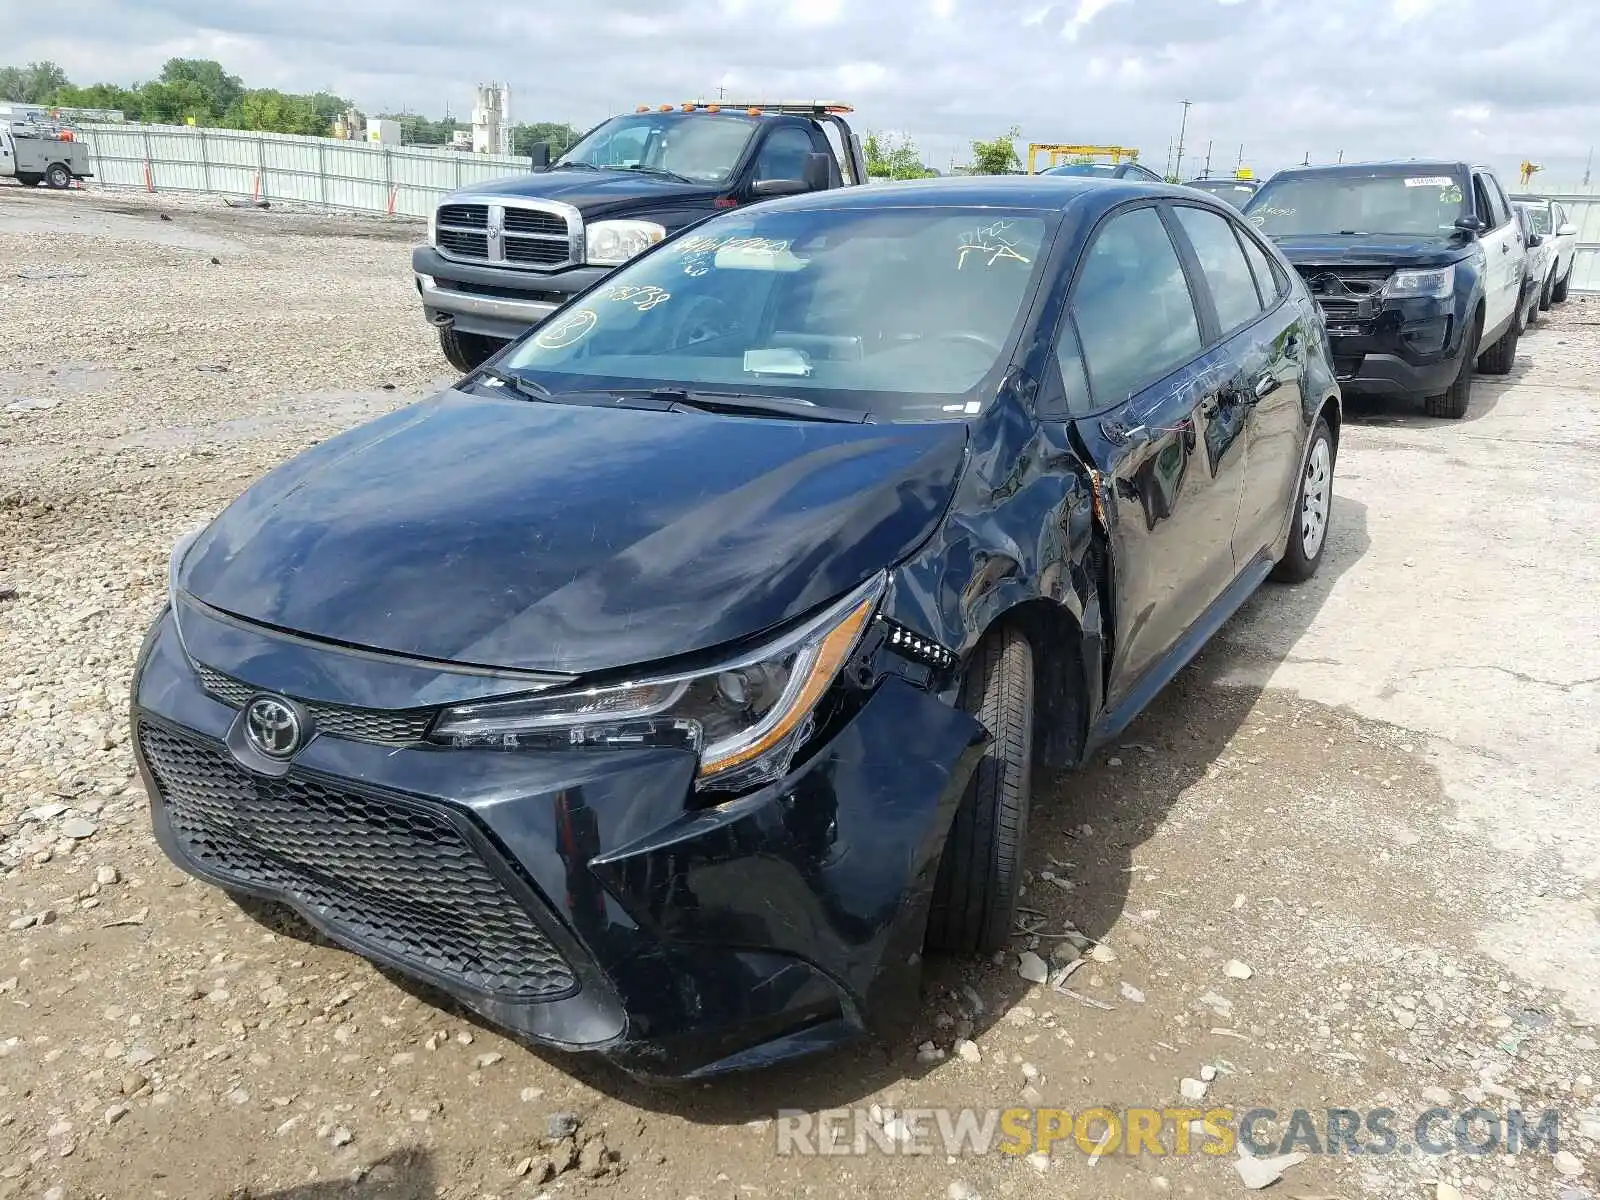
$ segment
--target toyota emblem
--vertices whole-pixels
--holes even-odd
[[[263,695],[251,701],[245,713],[245,730],[247,739],[252,748],[269,758],[281,760],[291,758],[301,747],[303,736],[302,722],[295,708],[283,699]]]

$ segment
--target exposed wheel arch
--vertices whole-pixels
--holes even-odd
[[[1035,703],[1033,745],[1036,761],[1053,768],[1068,768],[1080,762],[1088,730],[1088,688],[1084,672],[1085,634],[1078,620],[1063,606],[1043,597],[1026,600],[998,614],[984,631],[984,638],[1005,627],[1016,628],[1025,635],[1033,650]]]

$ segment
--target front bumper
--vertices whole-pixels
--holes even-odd
[[[588,288],[613,270],[608,267],[577,267],[548,273],[468,264],[446,258],[430,245],[414,247],[411,262],[428,322],[476,334],[509,340],[540,324],[570,298]]]
[[[1433,395],[1447,390],[1455,379],[1463,351],[1463,324],[1454,317],[1454,300],[1409,299],[1373,305],[1370,314],[1363,308],[1326,312],[1336,377],[1343,390],[1381,395],[1414,394]]]
[[[228,748],[248,694],[278,681],[325,713],[358,697],[328,692],[353,659],[236,625],[222,632],[194,626],[185,612],[185,640],[214,669],[252,684],[235,691],[197,675],[169,612],[153,627],[134,679],[133,724],[137,762],[150,793],[155,836],[172,861],[203,880],[286,903],[337,943],[436,987],[515,1035],[563,1050],[596,1051],[638,1074],[683,1078],[751,1067],[838,1044],[915,1010],[927,904],[949,820],[987,735],[975,721],[901,679],[886,678],[845,726],[782,782],[710,809],[691,809],[693,757],[677,750],[535,753],[376,743],[324,732],[312,737],[283,774],[259,774]],[[330,672],[309,660],[341,658]],[[361,737],[375,727],[344,722]]]

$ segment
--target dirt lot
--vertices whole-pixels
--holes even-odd
[[[1600,304],[1574,299],[1528,336],[1509,380],[1482,380],[1467,421],[1432,422],[1407,405],[1351,405],[1328,560],[1311,586],[1266,589],[1092,771],[1038,782],[1027,916],[1047,957],[1070,923],[1100,946],[1060,989],[1021,979],[1017,960],[930,963],[925,1000],[905,1040],[755,1077],[683,1089],[642,1088],[599,1066],[533,1054],[268,913],[251,916],[169,866],[154,847],[124,725],[131,661],[162,596],[169,545],[267,468],[320,438],[421,395],[447,372],[419,312],[406,259],[417,226],[104,193],[45,194],[0,187],[0,1062],[0,1197],[690,1197],[887,1196],[919,1198],[1244,1196],[1234,1156],[1087,1155],[1069,1138],[1052,1155],[777,1156],[778,1110],[865,1106],[895,1134],[904,1109],[965,1106],[1272,1108],[1257,1141],[1282,1139],[1292,1110],[1392,1108],[1404,1153],[1319,1155],[1287,1167],[1270,1194],[1302,1198],[1592,1197],[1600,1188],[1600,734]],[[1421,1154],[1408,1137],[1416,1115],[1433,1106],[1559,1112],[1561,1153]],[[565,1113],[606,1149],[547,1180],[547,1126]]]

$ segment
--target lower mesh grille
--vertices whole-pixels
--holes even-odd
[[[516,1001],[550,1000],[569,993],[577,986],[571,967],[449,817],[411,801],[345,790],[336,782],[294,771],[279,779],[247,773],[221,746],[141,720],[138,735],[174,832],[199,866],[229,880],[281,894],[315,914],[338,934],[481,992]]]

